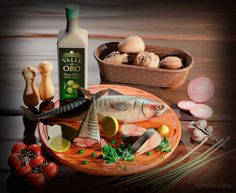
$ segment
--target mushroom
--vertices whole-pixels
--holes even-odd
[[[159,56],[154,53],[150,52],[140,52],[136,57],[134,61],[134,65],[143,66],[147,67],[158,68],[159,66],[159,60],[160,62]]]
[[[143,52],[145,49],[145,44],[142,38],[138,36],[129,36],[118,44],[118,49],[120,52],[129,53],[136,53]]]

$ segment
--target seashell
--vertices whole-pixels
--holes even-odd
[[[150,52],[140,52],[136,57],[134,61],[134,65],[143,66],[147,67],[158,68],[159,66],[159,60],[160,62],[159,56],[154,53]]]
[[[142,38],[138,36],[129,36],[118,44],[118,49],[120,52],[129,53],[136,53],[143,52],[145,49],[145,44]]]
[[[112,52],[107,56],[104,58],[105,63],[106,62],[118,64],[127,63],[129,62],[128,56],[130,56],[126,53],[124,53],[122,54],[121,52],[117,51],[114,51]]]
[[[172,56],[168,56],[166,57],[160,61],[160,68],[171,69],[177,69],[181,68],[183,64],[182,63],[182,59],[178,58],[180,57]]]

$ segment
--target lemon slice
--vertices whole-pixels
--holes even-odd
[[[158,132],[161,134],[165,135],[165,134],[169,133],[169,129],[168,126],[163,124],[164,125],[162,125],[158,128]]]
[[[48,133],[48,137],[51,138],[58,136],[62,136],[62,130],[60,125],[55,125],[51,127],[49,127]]]
[[[69,149],[70,147],[70,143],[71,145],[70,141],[67,140],[60,136],[55,136],[57,137],[50,138],[49,142],[49,146],[53,151],[58,152],[63,152]]]
[[[118,121],[113,117],[111,116],[107,116],[103,119],[102,124],[102,130],[108,137],[112,137],[112,136],[116,135],[117,132],[119,127]]]

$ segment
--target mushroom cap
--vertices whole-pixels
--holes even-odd
[[[145,49],[145,44],[142,38],[138,36],[129,36],[118,44],[118,48],[120,52],[129,53],[136,53],[143,52]]]

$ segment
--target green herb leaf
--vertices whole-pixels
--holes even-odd
[[[155,150],[160,150],[160,153],[166,152],[168,152],[166,153],[171,152],[171,148],[170,148],[168,139],[167,138],[165,134],[164,137],[159,146],[156,147]]]
[[[114,147],[110,145],[107,145],[103,147],[103,159],[104,159],[106,164],[110,164],[115,163],[119,167],[126,170],[126,169],[125,165],[123,168],[118,162],[120,160],[127,161],[132,162],[130,161],[134,161],[135,156],[131,148],[131,146],[125,147],[124,149],[118,148],[116,151],[115,147]]]

